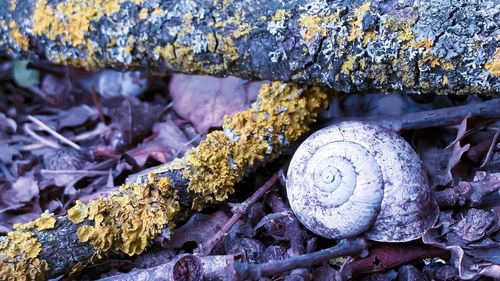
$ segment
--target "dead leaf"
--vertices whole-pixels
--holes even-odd
[[[105,135],[106,141],[113,150],[119,151],[127,147],[131,144],[141,139],[149,134],[153,125],[161,112],[161,107],[160,105],[143,102],[133,96],[128,98],[122,98],[109,100],[104,104],[108,106],[107,115],[111,117],[112,123],[108,126],[109,130]]]
[[[86,105],[78,105],[80,106],[71,107],[68,111],[63,111],[59,114],[57,118],[58,124],[58,129],[62,129],[68,127],[75,127],[83,125],[89,120],[93,121],[97,120],[98,116],[98,111],[94,108],[92,108]]]
[[[248,107],[250,103],[255,100],[260,86],[263,82],[250,82],[234,77],[220,78],[179,74],[173,74],[169,87],[169,91],[174,103],[174,110],[182,117],[187,120],[191,121],[198,132],[206,132],[209,128],[221,126],[224,115],[231,115]]]
[[[12,184],[11,195],[15,200],[19,202],[24,203],[28,202],[39,195],[39,191],[38,182],[34,180],[32,176],[24,176],[19,178]]]
[[[193,146],[190,141],[178,127],[175,123],[169,120],[169,121],[157,123],[153,126],[153,132],[152,136],[144,140],[138,147],[127,152],[127,154],[133,157],[137,164],[141,167],[143,167],[149,157],[150,157],[162,163],[166,163],[171,161],[177,157],[182,155]]]

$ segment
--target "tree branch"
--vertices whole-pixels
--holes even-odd
[[[500,7],[488,1],[423,1],[387,2],[375,0],[334,1],[276,0],[213,1],[197,0],[162,1],[134,0],[112,0],[103,5],[97,0],[13,0],[0,2],[0,52],[12,57],[37,59],[44,58],[57,63],[70,64],[91,69],[110,67],[120,69],[140,69],[163,73],[167,71],[225,76],[230,75],[251,79],[291,81],[308,84],[325,85],[344,93],[399,91],[426,93],[480,93],[498,95],[500,91],[500,47],[497,17]]]

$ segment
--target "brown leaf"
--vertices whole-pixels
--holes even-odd
[[[169,162],[179,156],[184,154],[193,145],[188,142],[190,141],[178,127],[171,120],[166,122],[156,123],[153,127],[153,135],[147,139],[135,149],[129,151],[127,154],[133,157],[139,166],[143,167],[149,156],[160,162],[165,163]]]
[[[30,201],[39,195],[39,191],[38,182],[29,176],[24,176],[18,178],[13,184],[11,189],[13,198],[19,202],[25,203]]]
[[[221,126],[224,115],[231,115],[248,107],[251,102],[255,100],[259,88],[262,82],[249,82],[234,77],[220,78],[205,76],[198,76],[179,74],[175,74],[172,78],[169,87],[170,94],[174,102],[174,110],[182,117],[190,121],[198,132],[204,132],[213,127],[217,127]]]

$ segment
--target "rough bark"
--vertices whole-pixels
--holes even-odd
[[[300,87],[296,85],[276,82],[262,85],[257,100],[250,109],[224,119],[223,131],[212,131],[199,146],[190,150],[184,157],[152,170],[137,178],[135,182],[124,184],[118,191],[85,204],[78,201],[68,212],[68,216],[56,218],[46,213],[32,223],[14,226],[16,230],[0,238],[0,280],[11,278],[17,279],[41,280],[79,269],[86,264],[111,252],[122,252],[129,255],[141,254],[152,241],[192,212],[200,210],[205,205],[223,201],[234,191],[233,187],[248,170],[280,155],[289,145],[307,131],[319,111],[327,106],[328,96],[318,87]]]
[[[340,92],[404,91],[422,93],[481,93],[495,95],[500,94],[500,44],[499,37],[500,7],[495,0],[448,1],[444,0],[353,0],[349,1],[305,0],[280,1],[276,0],[172,0],[162,1],[140,0],[0,0],[0,51],[11,57],[45,58],[58,63],[67,63],[92,69],[106,67],[121,69],[143,69],[161,73],[168,71],[216,75],[220,76],[231,75],[252,79],[276,80],[328,86]]]

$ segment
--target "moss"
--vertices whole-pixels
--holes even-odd
[[[500,76],[500,48],[497,48],[492,56],[491,60],[488,61],[485,65],[486,70],[496,77]]]
[[[296,85],[276,82],[261,86],[258,98],[251,109],[224,119],[223,131],[217,131],[208,135],[206,139],[188,153],[185,160],[187,168],[185,168],[183,176],[190,180],[189,189],[201,197],[197,202],[197,207],[206,203],[225,200],[232,191],[234,184],[239,181],[245,170],[254,166],[267,158],[273,158],[277,156],[287,147],[288,143],[294,141],[308,129],[307,125],[314,121],[318,111],[327,105],[327,96],[319,87],[312,87],[305,90]]]

